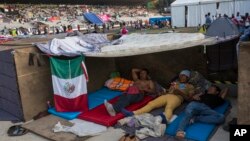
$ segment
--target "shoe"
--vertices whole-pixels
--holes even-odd
[[[7,134],[10,136],[21,136],[27,133],[29,131],[27,130],[22,127],[20,126],[22,125],[15,125],[13,126],[12,126],[8,129]]]
[[[178,116],[177,115],[173,115],[169,121],[168,124],[174,121]]]
[[[104,106],[105,105],[107,112],[108,110],[109,115],[111,116],[115,116],[116,114],[116,113],[112,105],[113,104],[108,103],[106,99],[104,102]]]
[[[230,131],[230,126],[233,125],[237,125],[237,118],[233,118],[232,120],[227,123],[223,126],[223,129],[228,132]]]

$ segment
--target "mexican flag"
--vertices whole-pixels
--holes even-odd
[[[54,99],[56,111],[61,112],[67,112],[84,111],[88,110],[87,88],[88,75],[87,74],[86,67],[83,61],[83,56],[81,56],[76,58],[68,60],[64,60],[55,58],[54,57],[50,57],[50,61],[52,76],[53,87],[54,95]]]

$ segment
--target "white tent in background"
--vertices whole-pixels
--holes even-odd
[[[185,25],[188,27],[192,27],[204,24],[205,22],[205,15],[209,12],[211,13],[211,17],[220,14],[222,15],[227,14],[229,17],[233,14],[237,15],[235,14],[239,11],[241,15],[245,15],[246,12],[250,13],[250,0],[175,0],[171,5],[171,7],[172,25],[178,27],[185,27]]]

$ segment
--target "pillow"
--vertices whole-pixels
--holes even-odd
[[[189,83],[193,85],[195,88],[197,93],[201,93],[200,92],[204,93],[206,89],[207,90],[212,84],[212,83],[203,77],[199,72],[195,71],[191,71],[191,75],[189,81]]]
[[[129,88],[128,87],[132,86],[134,82],[130,80],[125,79],[120,77],[114,77],[116,78],[112,78],[108,80],[105,82],[105,86],[112,90],[116,90],[125,91]]]

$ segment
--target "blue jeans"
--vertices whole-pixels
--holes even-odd
[[[193,119],[195,123],[196,122],[199,122],[215,124],[219,124],[224,122],[224,115],[219,113],[215,111],[205,104],[204,103],[196,102],[195,101],[188,104],[185,110],[185,114],[183,118],[180,123],[177,131],[184,131],[187,126],[188,125],[190,124],[190,120]]]

